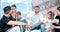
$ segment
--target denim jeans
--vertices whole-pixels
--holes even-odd
[[[31,31],[34,30],[39,30],[40,28],[40,32],[45,32],[44,28],[44,24],[39,24],[41,25],[36,26],[31,29]]]
[[[25,32],[25,28],[27,27],[24,26],[19,26],[23,28],[21,28],[22,30],[22,32]],[[26,20],[27,19],[23,19],[23,20],[20,21],[26,23],[27,23]]]
[[[44,25],[45,24],[41,24],[41,32],[45,32]]]

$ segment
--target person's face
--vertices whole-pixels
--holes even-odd
[[[21,15],[17,14],[16,13],[16,18],[20,19],[21,17]]]
[[[16,14],[16,7],[11,7],[12,14]]]
[[[48,13],[47,16],[50,20],[52,16],[51,17],[51,13]]]
[[[39,13],[40,8],[39,7],[35,7],[34,9],[35,13]]]
[[[60,11],[57,11],[57,12],[60,17]]]

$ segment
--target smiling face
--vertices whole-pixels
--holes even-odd
[[[48,13],[47,16],[50,20],[52,18],[52,14],[50,13]]]
[[[60,11],[57,11],[57,13],[60,17]]]
[[[21,15],[17,14],[16,13],[16,18],[20,19],[21,17]]]
[[[35,13],[39,13],[40,9],[40,7],[39,6],[35,6],[34,9]]]
[[[47,13],[47,17],[50,19],[53,19],[53,15],[52,11],[50,11]]]
[[[17,12],[16,14],[16,18],[19,19],[21,18],[21,12]]]
[[[11,14],[15,15],[16,13],[16,8],[15,7],[11,7],[12,14],[11,12]]]

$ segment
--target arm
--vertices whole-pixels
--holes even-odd
[[[59,20],[57,19],[55,19],[51,22],[57,24],[59,23]]]
[[[55,28],[60,29],[60,26],[55,26]]]
[[[26,22],[29,23],[29,18],[26,18]]]
[[[11,25],[28,25],[26,23],[17,21],[10,21],[6,24]]]

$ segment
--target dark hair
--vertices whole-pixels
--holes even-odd
[[[41,7],[38,6],[34,6],[35,9],[36,7],[39,8]]]
[[[48,14],[51,13],[52,15],[52,11],[49,11]]]
[[[21,12],[17,11],[19,12],[15,13],[21,15]]]
[[[10,12],[11,8],[10,6],[7,6],[3,8],[5,14],[8,14]]]
[[[59,10],[60,12],[60,6],[56,8],[58,9],[56,10]]]
[[[10,7],[15,7],[16,9],[16,5],[14,4]]]
[[[50,10],[47,14],[51,13],[50,16],[51,14],[51,19],[54,19],[54,13],[51,11]]]

